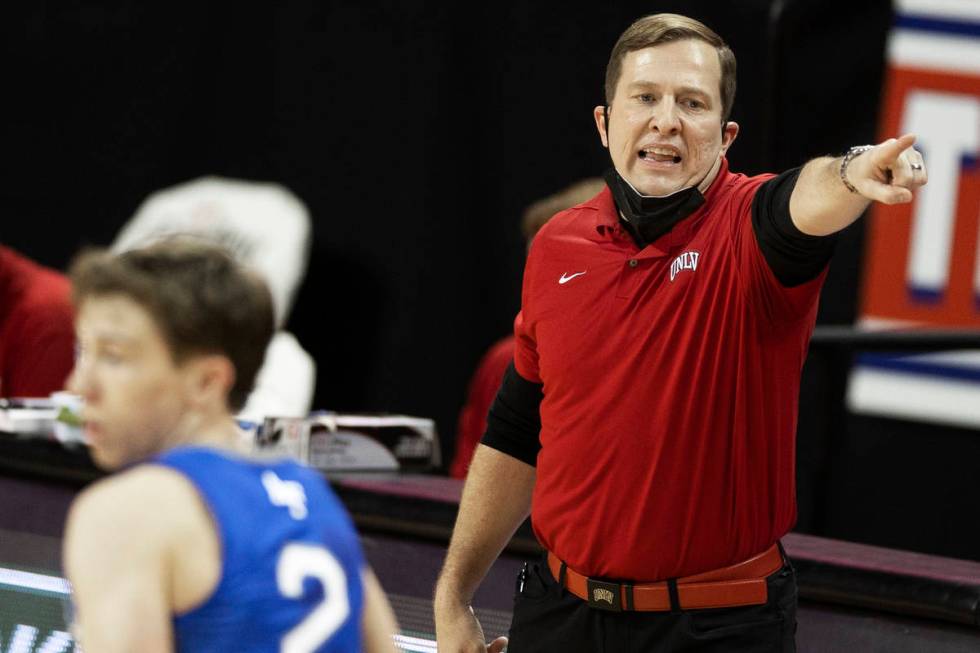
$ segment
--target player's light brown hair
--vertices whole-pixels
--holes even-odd
[[[196,354],[218,354],[226,356],[235,368],[235,380],[228,397],[229,410],[236,411],[242,408],[252,387],[274,329],[274,321],[271,294],[261,278],[238,264],[226,250],[200,240],[182,237],[169,239],[146,247],[117,254],[98,249],[87,250],[78,256],[71,265],[69,275],[73,285],[73,300],[77,309],[89,298],[122,295],[136,302],[147,310],[165,338],[174,360],[179,363]]]
[[[521,223],[522,232],[527,240],[531,240],[547,221],[557,213],[582,203],[590,199],[604,188],[605,182],[600,178],[585,178],[574,183],[556,193],[536,201],[527,207],[523,215]]]
[[[605,83],[605,97],[607,105],[611,105],[622,70],[622,63],[627,53],[666,43],[691,39],[702,41],[714,47],[718,55],[721,68],[720,93],[722,104],[722,120],[727,121],[730,115],[736,93],[736,59],[731,49],[719,35],[702,23],[694,19],[677,14],[661,13],[640,18],[627,28],[620,37],[613,48],[606,70]]]

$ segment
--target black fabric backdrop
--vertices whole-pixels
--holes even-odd
[[[679,11],[702,19],[728,39],[739,59],[739,89],[733,116],[743,130],[729,157],[734,170],[750,173],[779,170],[874,139],[890,5],[887,1],[620,2],[612,6],[566,3],[307,2],[159,4],[92,2],[22,3],[3,23],[3,132],[0,240],[55,268],[64,268],[81,245],[106,245],[149,192],[205,173],[281,182],[309,206],[314,224],[311,265],[288,325],[319,363],[315,407],[348,411],[383,410],[435,417],[448,457],[468,377],[485,348],[509,330],[518,306],[524,247],[517,225],[524,206],[580,177],[600,174],[609,161],[594,131],[590,110],[601,102],[605,62],[618,34],[636,17],[658,11]],[[859,224],[842,237],[822,301],[820,322],[848,323],[854,316],[862,233]],[[826,441],[801,433],[801,528],[848,536],[856,530],[823,517],[812,494],[828,470],[812,472],[810,460],[827,461]],[[865,540],[889,538],[857,529]],[[918,548],[954,550],[916,541]]]
[[[734,114],[744,130],[731,155],[733,169],[752,173],[783,168],[873,137],[888,5],[881,2],[861,13],[828,10],[827,3],[781,3],[783,31],[773,33],[770,1],[738,3],[624,2],[613,8],[563,4],[489,4],[466,7],[444,3],[202,3],[181,11],[170,5],[69,2],[34,5],[4,26],[4,210],[1,240],[54,267],[63,268],[82,244],[107,244],[150,191],[206,173],[283,182],[308,204],[315,224],[311,266],[289,326],[320,363],[316,406],[342,410],[391,410],[433,416],[449,442],[468,375],[484,348],[508,330],[518,306],[523,247],[517,225],[522,207],[580,177],[599,174],[609,164],[592,124],[591,108],[601,103],[605,61],[617,36],[635,17],[658,10],[680,10],[701,18],[725,35],[740,58],[739,91]],[[824,301],[836,322],[852,317],[852,291]],[[815,30],[811,20],[830,12],[842,18]]]

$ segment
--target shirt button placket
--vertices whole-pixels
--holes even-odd
[[[617,289],[616,296],[622,299],[627,299],[633,296],[637,285],[642,281],[642,275],[634,275],[632,272],[639,270],[639,260],[636,258],[631,258],[626,260],[626,265],[621,271]]]

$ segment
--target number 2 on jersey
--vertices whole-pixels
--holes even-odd
[[[284,597],[295,599],[302,599],[304,578],[314,578],[322,584],[325,598],[296,626],[283,637],[280,649],[281,653],[313,653],[328,640],[349,616],[350,608],[347,593],[347,579],[341,565],[328,550],[320,546],[297,543],[290,543],[283,547],[277,562],[277,586]]]

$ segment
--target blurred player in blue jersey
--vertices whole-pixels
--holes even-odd
[[[84,423],[95,462],[117,473],[83,491],[71,508],[65,535],[65,568],[74,590],[77,636],[88,653],[266,651],[296,653],[338,651],[393,651],[394,617],[379,584],[366,565],[349,517],[318,473],[292,461],[253,461],[232,417],[249,392],[274,326],[271,299],[265,285],[218,248],[178,239],[116,256],[98,252],[83,255],[72,267],[79,355],[69,387],[85,398]]]

